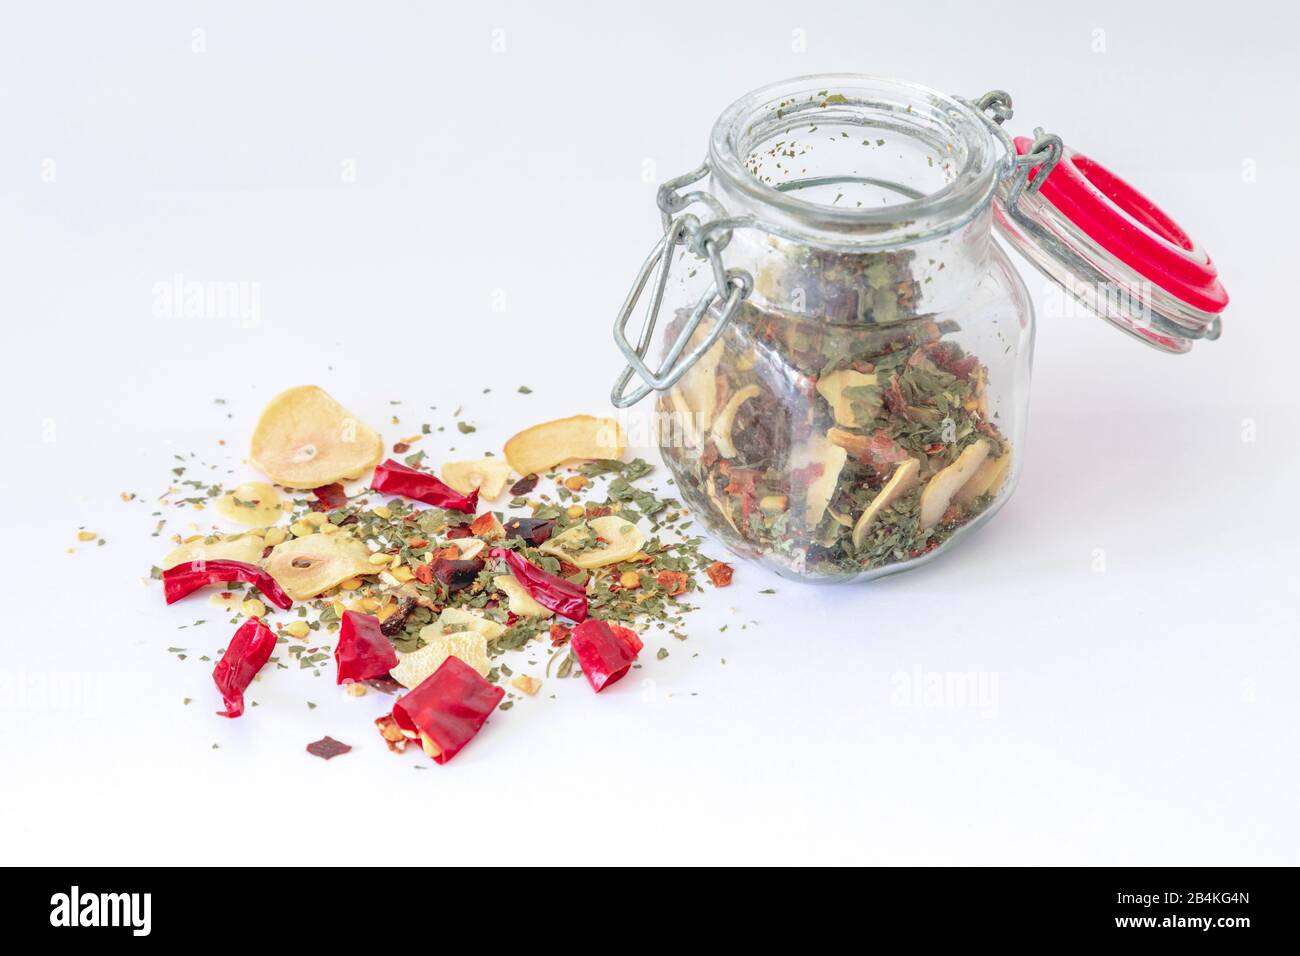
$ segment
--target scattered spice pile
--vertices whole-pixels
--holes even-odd
[[[707,577],[717,588],[731,584],[732,567],[704,556],[682,503],[636,485],[653,470],[644,460],[623,461],[624,439],[616,421],[581,415],[528,428],[505,443],[504,456],[443,463],[439,477],[426,470],[424,452],[407,453],[431,428],[393,445],[404,460],[384,459],[383,440],[320,388],[301,385],[273,398],[253,431],[251,461],[274,482],[245,482],[232,489],[184,478],[185,466],[173,470],[183,490],[169,488],[168,503],[215,511],[250,530],[234,534],[195,535],[182,541],[153,571],[171,605],[212,584],[222,589],[213,597],[239,624],[213,674],[229,718],[244,712],[244,692],[269,661],[286,668],[276,649],[318,674],[334,657],[337,681],[351,694],[407,690],[376,724],[389,749],[400,753],[413,741],[439,764],[449,760],[474,736],[493,711],[511,707],[503,681],[520,694],[536,695],[545,680],[583,676],[597,693],[620,680],[637,661],[645,629],[653,626],[684,640],[682,614],[694,608],[684,600]],[[542,676],[512,672],[503,655],[535,646],[548,657]],[[328,759],[351,748],[326,736],[307,750]],[[369,476],[369,485],[350,492],[342,482]],[[508,493],[501,509],[479,507]]]

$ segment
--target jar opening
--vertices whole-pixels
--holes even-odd
[[[734,196],[747,213],[803,235],[829,234],[835,243],[878,245],[915,241],[957,228],[987,206],[997,180],[996,148],[987,126],[968,104],[949,96],[910,83],[852,74],[800,77],[756,90],[731,105],[716,122],[710,142],[711,163],[720,191]]]

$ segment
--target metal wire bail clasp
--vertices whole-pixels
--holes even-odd
[[[725,216],[725,211],[713,196],[700,190],[681,194],[676,191],[709,175],[708,161],[695,170],[661,184],[656,197],[665,231],[644,262],[616,318],[613,331],[615,341],[628,362],[611,391],[611,402],[618,408],[630,407],[651,392],[670,389],[718,339],[753,286],[752,276],[742,270],[726,270],[720,255],[732,237],[730,228],[712,229],[695,215],[681,211],[697,202],[707,205],[718,220]],[[711,265],[714,281],[693,307],[690,316],[667,351],[659,370],[653,370],[644,362],[652,341],[670,271],[674,249],[680,244]],[[628,340],[626,327],[653,273],[655,277],[641,333],[635,346]],[[721,303],[713,326],[703,341],[682,355],[706,315],[717,303]],[[628,393],[627,387],[635,373],[643,382]]]

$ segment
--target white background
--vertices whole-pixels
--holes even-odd
[[[748,3],[600,5],[394,4],[9,4],[0,33],[0,301],[4,326],[3,625],[0,629],[0,860],[39,863],[462,862],[1297,863],[1300,504],[1297,500],[1295,279],[1297,18],[1293,4]],[[598,698],[577,680],[498,716],[452,764],[415,771],[421,755],[390,756],[369,725],[382,699],[344,700],[325,677],[278,671],[254,686],[260,705],[238,721],[220,720],[204,654],[224,645],[231,628],[201,600],[169,608],[139,579],[169,546],[152,532],[151,505],[120,502],[119,492],[159,495],[178,452],[222,463],[215,478],[254,476],[241,460],[258,409],[288,384],[320,383],[392,440],[463,405],[478,433],[425,444],[430,455],[485,452],[534,419],[604,409],[617,365],[608,325],[657,229],[653,185],[698,163],[714,116],[744,91],[784,76],[829,71],[885,73],[969,96],[1000,86],[1016,97],[1016,133],[1043,124],[1147,190],[1211,250],[1233,298],[1222,339],[1179,359],[1145,349],[1095,319],[1042,313],[1023,479],[1013,502],[964,547],[916,572],[858,587],[803,588],[742,565],[730,592],[710,592],[687,641]],[[155,317],[154,286],[174,278],[258,284],[261,321]],[[984,698],[932,706],[904,698],[910,681],[974,674],[984,680]],[[357,748],[328,764],[304,754],[303,744],[328,732]],[[213,516],[175,512],[166,535]],[[76,544],[80,525],[104,535],[106,546]],[[1049,301],[1042,279],[1024,267],[1037,302]]]

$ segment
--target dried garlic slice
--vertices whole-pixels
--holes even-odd
[[[551,538],[538,549],[583,569],[593,569],[626,560],[639,552],[645,543],[646,535],[633,523],[616,515],[609,515],[578,524]]]
[[[515,435],[505,444],[504,451],[510,466],[521,475],[538,474],[564,462],[597,459],[621,459],[627,441],[616,419],[580,415],[536,425]]]
[[[287,540],[276,546],[262,565],[294,600],[308,600],[352,577],[376,572],[376,566],[369,562],[370,553],[365,544],[345,532],[338,532],[331,534],[315,533]]]
[[[160,563],[160,569],[166,570],[186,562],[197,561],[232,560],[257,565],[260,561],[265,546],[261,537],[251,534],[241,534],[230,536],[218,537],[214,540],[208,541],[202,538],[182,544],[167,554]]]
[[[863,512],[853,529],[852,541],[855,548],[862,547],[870,528],[880,513],[917,484],[920,462],[914,458],[909,458],[895,466],[892,475]]]
[[[250,456],[252,462],[278,484],[294,489],[311,489],[346,479],[358,478],[378,463],[383,455],[383,444],[379,435],[359,420],[321,388],[309,385],[291,388],[274,397],[263,410],[253,433]]]
[[[831,407],[837,425],[853,428],[868,424],[879,410],[882,401],[875,373],[862,373],[852,369],[841,369],[820,377],[815,388]],[[858,389],[868,389],[867,396],[853,390]]]
[[[998,458],[986,458],[967,482],[962,486],[954,497],[953,502],[964,508],[968,507],[978,498],[986,494],[996,494],[1008,475],[1011,461],[1011,453],[1008,447]]]
[[[442,665],[448,657],[455,656],[486,678],[492,667],[487,655],[487,641],[481,634],[471,631],[434,635],[425,646],[413,652],[399,655],[398,665],[388,672],[399,683],[410,690],[416,688]]]
[[[505,594],[508,600],[507,609],[520,617],[544,617],[551,616],[553,612],[537,603],[511,574],[493,577],[494,583],[498,590]]]
[[[461,494],[467,495],[477,488],[483,498],[494,499],[501,494],[512,472],[510,464],[502,458],[489,456],[478,459],[445,463],[441,469],[441,477],[448,485]]]
[[[954,462],[934,475],[925,486],[920,500],[920,527],[924,529],[932,527],[939,522],[957,492],[976,472],[989,454],[991,447],[988,441],[981,438],[965,448]]]
[[[820,524],[837,486],[840,474],[847,460],[847,450],[831,442],[824,436],[818,434],[810,437],[800,450],[798,464],[800,468],[815,464],[822,465],[821,474],[808,483],[805,494],[805,522],[808,529],[813,530]]]
[[[721,457],[729,459],[735,457],[737,453],[732,437],[735,417],[741,406],[747,401],[758,396],[762,391],[756,383],[743,387],[733,394],[714,423],[710,434]]]
[[[230,521],[252,527],[267,527],[276,524],[283,515],[280,495],[273,485],[258,481],[250,481],[239,484],[230,492],[216,499],[214,508],[220,516]]]
[[[487,617],[482,611],[450,607],[443,610],[436,621],[422,628],[419,636],[427,641],[437,636],[462,631],[471,631],[479,634],[489,641],[495,640],[505,632],[505,626]]]

